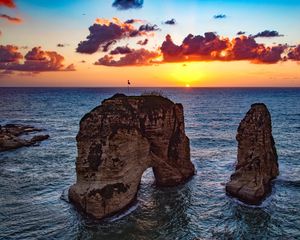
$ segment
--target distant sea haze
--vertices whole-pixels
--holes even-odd
[[[0,125],[11,123],[22,123],[45,129],[50,138],[35,147],[21,148],[14,151],[0,153],[0,239],[197,239],[300,239],[300,88],[128,88],[63,88],[0,88]],[[126,213],[113,217],[103,222],[98,222],[79,214],[67,200],[68,187],[75,182],[75,163],[77,152],[75,137],[78,131],[79,122],[83,115],[117,92],[133,95],[140,95],[146,91],[159,92],[172,100],[183,104],[185,116],[186,133],[190,140],[192,160],[198,172],[187,184],[178,187],[159,189],[153,186],[154,178],[150,168],[144,173],[138,196],[137,204]],[[279,158],[280,176],[274,181],[273,192],[260,207],[250,207],[226,196],[224,186],[233,172],[237,151],[236,132],[239,123],[254,102],[262,102],[267,105],[272,117],[273,133]]]

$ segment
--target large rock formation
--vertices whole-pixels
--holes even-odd
[[[239,125],[238,132],[236,138],[238,142],[238,152],[236,169],[235,173],[231,175],[231,179],[226,185],[226,189],[227,193],[246,203],[255,205],[260,204],[265,197],[271,192],[271,180],[275,178],[279,173],[278,167],[277,156],[274,140],[272,135],[271,116],[265,104],[261,103],[256,103],[251,106],[251,108]]]
[[[11,150],[26,146],[26,147],[30,146],[35,145],[40,142],[49,138],[49,135],[38,135],[34,136],[30,139],[28,139],[22,138],[23,135],[35,132],[39,132],[43,130],[31,126],[18,124],[8,124],[4,126],[0,126],[0,152],[5,151]]]
[[[79,132],[77,136],[78,157],[76,163],[77,181],[69,190],[69,199],[89,215],[99,219],[117,212],[127,207],[135,199],[143,172],[148,168],[152,166],[157,186],[174,186],[184,182],[194,174],[194,167],[190,159],[189,138],[185,135],[183,109],[182,104],[175,104],[168,99],[160,96],[132,96],[128,97],[122,94],[116,94],[111,98],[103,101],[101,105],[92,110],[81,119]]]

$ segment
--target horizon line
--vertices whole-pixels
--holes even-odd
[[[193,89],[197,89],[204,88],[202,89],[215,88],[263,88],[300,88],[300,86],[194,86],[196,87],[190,86],[189,87],[183,86],[136,86],[134,87],[129,87],[129,89],[133,89],[150,88],[176,88]],[[128,89],[128,87],[126,86],[0,86],[0,88],[121,88]]]

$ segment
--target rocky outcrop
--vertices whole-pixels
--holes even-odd
[[[77,181],[69,190],[69,199],[83,210],[87,214],[99,219],[117,212],[125,208],[135,200],[143,172],[148,168],[152,166],[157,186],[174,186],[182,183],[189,179],[194,173],[194,167],[190,159],[189,139],[185,134],[183,108],[181,104],[175,104],[168,99],[160,96],[132,96],[128,97],[122,94],[116,94],[111,98],[103,101],[101,105],[97,107],[83,117],[80,123],[80,129],[77,136],[78,157],[76,163]]]
[[[49,135],[37,135],[28,140],[20,137],[22,135],[34,132],[39,132],[43,130],[41,129],[35,128],[31,126],[26,125],[14,124],[8,124],[4,126],[0,126],[0,152],[15,149],[26,146],[26,147],[34,145],[40,142],[49,138]]]
[[[271,180],[275,178],[279,173],[278,167],[277,156],[274,140],[272,135],[271,116],[265,104],[261,103],[256,103],[251,106],[251,108],[241,122],[238,128],[238,132],[236,138],[238,142],[238,150],[237,163],[235,173],[231,175],[231,179],[226,185],[226,189],[227,193],[248,204],[259,205],[271,191]]]

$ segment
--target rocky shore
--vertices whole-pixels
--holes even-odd
[[[37,135],[33,136],[30,140],[24,138],[23,136],[30,133],[39,132],[43,131],[42,129],[36,128],[32,126],[27,125],[15,124],[6,124],[8,125],[0,126],[0,152],[16,149],[22,147],[26,147],[38,144],[40,142],[45,140],[49,138],[49,135]]]

